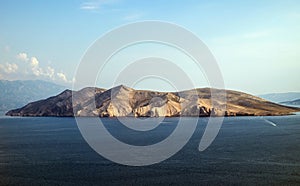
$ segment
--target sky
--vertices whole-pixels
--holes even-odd
[[[192,0],[182,1],[177,0],[171,1],[111,0],[67,0],[63,1],[53,0],[0,0],[0,79],[12,80],[27,79],[41,79],[72,87],[72,83],[76,81],[75,76],[76,70],[83,56],[90,46],[99,38],[113,29],[129,23],[148,20],[155,20],[173,23],[183,27],[198,36],[208,47],[216,59],[224,79],[225,88],[247,92],[253,94],[260,94],[278,92],[300,92],[300,23],[300,1],[296,0],[277,1],[277,0],[211,1]],[[146,43],[142,46],[135,46],[125,49],[112,59],[110,68],[105,71],[104,78],[97,80],[97,86],[107,88],[111,86],[108,80],[112,74],[117,75],[121,67],[150,53],[156,56],[164,56],[178,65],[194,80],[197,87],[209,86],[209,82],[205,78],[205,74],[200,70],[195,69],[189,59],[181,53],[172,48],[158,44]],[[170,90],[170,85],[158,79],[154,80],[146,80],[138,82],[134,88],[165,90]]]

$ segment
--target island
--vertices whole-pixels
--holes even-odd
[[[238,91],[209,88],[200,88],[176,92],[162,92],[146,90],[136,90],[132,88],[122,85],[107,89],[93,87],[87,87],[77,91],[68,90],[68,89],[57,95],[49,98],[29,103],[21,108],[8,111],[5,115],[12,116],[44,116],[67,117],[81,116],[107,117],[176,117],[182,116],[191,117],[224,116],[268,116],[287,115],[295,112],[299,112],[300,108],[286,106],[274,103],[252,95]],[[219,99],[223,96],[226,99]]]

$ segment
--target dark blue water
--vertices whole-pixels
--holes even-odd
[[[211,146],[202,153],[197,150],[201,136],[206,125],[207,118],[200,118],[196,131],[187,145],[174,156],[158,164],[142,167],[133,167],[120,165],[105,159],[92,150],[82,137],[73,118],[0,118],[0,185],[300,185],[300,115],[293,116],[271,117],[244,117],[226,118],[217,137]],[[104,119],[107,128],[115,136],[121,140],[138,145],[142,145],[156,143],[166,137],[175,129],[178,118],[167,118],[161,126],[143,135],[139,132],[128,132],[127,128],[121,127],[116,119]],[[86,118],[88,124],[89,118]]]

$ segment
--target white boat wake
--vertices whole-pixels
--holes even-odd
[[[277,127],[277,125],[273,122],[266,119],[265,118],[265,122],[266,122],[271,125],[275,127]]]

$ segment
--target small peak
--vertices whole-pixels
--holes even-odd
[[[122,90],[122,89],[126,90],[130,91],[128,90],[133,90],[133,89],[122,84],[120,85],[119,85],[115,87],[111,88],[114,90]]]
[[[71,93],[72,93],[72,90],[68,89],[65,90],[58,95],[66,94]]]
[[[114,87],[117,88],[126,88],[126,86],[122,84],[119,85]]]

